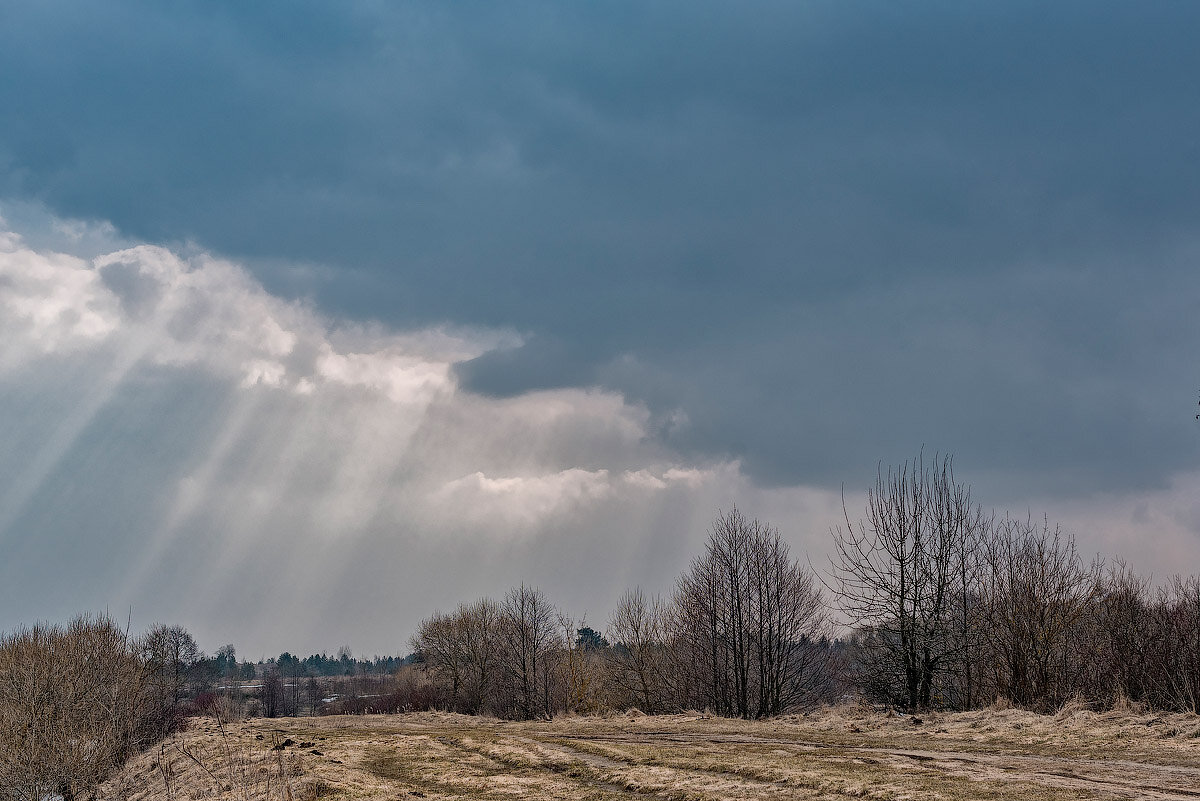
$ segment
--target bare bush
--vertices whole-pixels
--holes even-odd
[[[0,783],[13,798],[39,801],[49,794],[58,794],[68,801],[92,790],[158,731],[152,708],[147,702],[145,672],[131,639],[107,617],[84,615],[65,626],[39,625],[20,629],[0,639]]]
[[[1077,551],[1073,537],[1048,524],[1006,517],[998,523],[987,545],[988,568],[984,590],[987,641],[991,654],[992,677],[997,691],[1019,706],[1049,711],[1062,705],[1079,685],[1081,620],[1100,592],[1100,564],[1085,565]]]
[[[510,688],[506,694],[514,699],[516,708],[510,716],[531,719],[538,715],[549,716],[551,712],[551,656],[561,645],[556,625],[557,613],[541,591],[523,584],[509,592],[501,605],[501,617],[499,631],[500,663],[503,669],[503,676]]]
[[[611,707],[610,690],[605,662],[609,647],[600,636],[584,636],[597,634],[583,622],[577,621],[560,611],[557,622],[558,628],[563,645],[556,657],[554,668],[554,693],[558,710],[576,714],[594,714]]]
[[[1161,590],[1155,608],[1155,633],[1156,655],[1159,666],[1153,681],[1156,696],[1163,705],[1200,714],[1200,578],[1175,576],[1169,585]]]

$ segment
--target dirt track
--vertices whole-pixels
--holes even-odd
[[[778,799],[821,798],[1066,799],[1081,798],[1191,800],[1200,798],[1200,719],[1192,717],[1078,713],[1050,717],[1007,711],[934,716],[918,724],[907,718],[843,709],[767,722],[739,722],[700,716],[572,718],[550,722],[511,723],[443,714],[248,721],[222,729],[208,721],[131,764],[121,779],[108,785],[103,798],[279,798],[610,799]]]
[[[838,745],[773,738],[706,737],[702,735],[640,734],[565,737],[561,740],[596,741],[654,746],[665,755],[681,744],[710,750],[767,745],[777,746],[781,762],[802,761],[807,757],[820,759],[822,750],[836,751],[839,755],[855,757],[865,764],[885,765],[897,772],[911,771],[913,767],[979,781],[1025,784],[1034,787],[1087,791],[1084,796],[1139,799],[1200,799],[1200,768],[1170,764],[1044,756],[1000,755],[948,750],[918,750],[863,746]],[[624,762],[601,757],[600,767],[615,770],[625,767]],[[578,758],[586,762],[597,757],[591,753],[567,747]],[[683,772],[688,772],[687,766],[677,766]]]

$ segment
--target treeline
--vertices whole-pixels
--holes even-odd
[[[370,659],[355,659],[348,648],[342,647],[335,658],[322,653],[301,658],[288,652],[253,665],[244,664],[239,674],[244,681],[225,682],[220,687],[220,699],[234,714],[275,718],[303,715],[406,711],[404,703],[397,699],[397,693],[411,682],[398,680],[401,668],[413,661],[413,657],[377,656]],[[253,683],[246,683],[247,676]]]
[[[215,655],[209,656],[199,649],[191,635],[179,626],[157,626],[146,639],[164,638],[172,642],[169,659],[188,687],[194,692],[228,688],[239,682],[254,682],[277,672],[282,679],[324,677],[388,676],[411,661],[413,657],[377,656],[367,659],[355,658],[347,647],[341,648],[335,657],[323,653],[310,655],[302,658],[285,651],[278,656],[255,662],[237,660],[235,645],[229,644],[220,647]]]
[[[369,659],[356,659],[347,647],[342,647],[334,658],[324,653],[311,655],[301,658],[284,651],[279,657],[258,663],[260,670],[270,670],[272,666],[286,676],[313,677],[328,677],[366,675],[389,675],[407,663],[406,658],[395,656],[375,656]]]
[[[1047,521],[986,513],[972,501],[970,486],[955,480],[949,457],[927,466],[920,458],[879,474],[861,521],[846,520],[834,533],[834,555],[828,582],[836,603],[854,631],[846,681],[868,698],[902,707],[967,709],[999,700],[1032,710],[1051,711],[1071,699],[1101,708],[1133,703],[1166,710],[1200,712],[1200,579],[1178,576],[1157,587],[1121,562],[1083,557],[1072,537]]]
[[[638,588],[623,595],[603,634],[579,628],[536,589],[521,586],[501,600],[481,599],[424,619],[412,643],[440,708],[518,718],[632,707],[651,713],[697,708],[744,718],[767,717],[836,698],[857,698],[898,708],[963,710],[1000,703],[1048,712],[1070,701],[1102,709],[1132,705],[1200,714],[1200,578],[1178,576],[1158,585],[1117,561],[1081,555],[1073,537],[1048,521],[983,511],[968,485],[955,479],[951,457],[935,457],[927,464],[923,456],[879,473],[859,519],[844,511],[844,524],[834,529],[830,564],[816,573],[794,560],[776,530],[735,510],[716,518],[703,554],[681,575],[666,598],[648,597]]]
[[[793,558],[777,530],[734,510],[717,518],[703,554],[680,576],[669,599],[649,597],[638,588],[623,594],[603,635],[580,625],[552,605],[539,590],[522,585],[498,601],[486,598],[463,604],[450,613],[436,613],[422,622],[411,643],[436,690],[436,702],[449,710],[514,718],[533,718],[562,712],[591,713],[604,709],[635,707],[649,714],[684,709],[710,709],[722,715],[756,718],[776,715],[799,706],[832,699],[839,693],[839,658],[843,650],[831,637],[831,625],[815,575]]]
[[[151,670],[165,670],[171,677],[171,694],[162,701],[174,717],[186,717],[197,710],[208,711],[219,705],[225,717],[280,717],[357,712],[404,711],[388,701],[408,682],[397,682],[401,668],[412,663],[416,657],[376,656],[368,659],[355,658],[348,647],[343,646],[334,657],[323,653],[300,657],[285,651],[278,656],[255,662],[237,660],[234,644],[223,645],[211,658],[201,651],[190,634],[183,627],[157,625],[143,639],[142,651]]]
[[[224,696],[244,714],[251,716],[276,717],[328,714],[396,712],[433,708],[422,699],[420,691],[411,689],[415,677],[401,670],[412,662],[414,657],[377,656],[371,659],[355,659],[344,646],[335,659],[322,654],[300,658],[285,652],[278,657],[258,664],[258,683],[249,686],[236,684],[224,687]]]

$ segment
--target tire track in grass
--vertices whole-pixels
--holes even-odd
[[[566,764],[542,758],[536,752],[532,757],[512,752],[511,748],[514,743],[537,746],[536,741],[502,735],[494,740],[479,740],[470,736],[459,738],[438,738],[444,743],[452,746],[469,755],[483,758],[512,772],[512,775],[525,775],[541,777],[564,784],[560,797],[566,799],[579,799],[579,789],[591,790],[591,794],[586,797],[602,801],[637,798],[640,794],[630,790],[621,783],[605,779],[595,767],[581,760],[574,760]],[[504,751],[506,744],[510,750]]]
[[[566,775],[575,781],[619,793],[621,798],[639,798],[654,797],[677,801],[704,801],[708,799],[739,799],[744,798],[773,799],[794,799],[808,796],[798,795],[795,788],[781,788],[769,783],[743,777],[719,776],[717,782],[712,775],[699,775],[694,771],[682,771],[674,767],[639,765],[576,749],[559,742],[514,734],[503,738],[495,746],[522,749],[533,758],[484,750],[484,754],[499,760],[509,759],[520,765],[536,764],[543,769]]]
[[[739,771],[711,769],[696,765],[679,765],[680,760],[641,762],[634,756],[623,759],[616,755],[606,755],[583,749],[569,741],[576,738],[568,736],[558,736],[547,740],[534,740],[541,746],[609,772],[629,774],[633,771],[668,771],[675,779],[673,786],[656,789],[639,785],[639,792],[669,797],[681,797],[753,798],[757,799],[831,797],[831,793],[837,796],[858,796],[857,792],[843,792],[824,783],[819,787],[812,787]]]
[[[738,735],[681,733],[652,731],[635,734],[565,734],[561,739],[632,745],[646,745],[655,741],[679,745],[772,745],[809,753],[836,751],[848,754],[867,754],[913,762],[976,781],[990,779],[1010,782],[1019,781],[1047,788],[1090,791],[1110,797],[1159,801],[1190,801],[1200,797],[1200,790],[1190,789],[1200,786],[1200,768],[1122,760],[1099,760],[1062,757],[890,748],[878,746],[863,746]],[[1162,781],[1167,775],[1188,786],[1165,786]]]

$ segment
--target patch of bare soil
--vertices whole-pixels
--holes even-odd
[[[1054,717],[1004,709],[914,718],[841,707],[769,721],[734,721],[700,714],[665,716],[623,715],[518,723],[440,713],[382,716],[248,721],[222,726],[208,720],[136,759],[102,789],[100,798],[115,801],[151,799],[430,799],[560,799],[574,801],[644,798],[705,801],[720,799],[1144,799],[1190,801],[1200,798],[1200,717],[1069,711]]]

